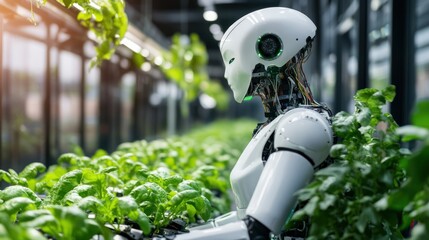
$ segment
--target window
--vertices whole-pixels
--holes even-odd
[[[61,50],[59,58],[59,82],[60,86],[59,93],[59,128],[60,150],[61,153],[72,151],[74,146],[79,145],[79,138],[80,102],[80,96],[79,87],[81,76],[81,60],[79,56],[73,53]]]
[[[23,166],[35,161],[42,161],[44,156],[43,147],[44,144],[43,109],[46,53],[46,45],[31,39],[24,38],[10,33],[4,33],[3,59],[4,63],[3,74],[3,104],[2,108],[3,114],[2,135],[2,168],[12,168],[19,171]],[[33,30],[37,31],[38,27]]]
[[[416,94],[416,101],[429,98],[429,14],[429,2],[424,0],[416,0],[416,13],[417,17],[416,22],[415,45],[416,49],[415,50],[416,78],[415,90]]]

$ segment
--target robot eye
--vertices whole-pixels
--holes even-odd
[[[262,35],[258,39],[256,45],[256,49],[258,56],[262,59],[267,60],[271,60],[275,59],[280,56],[283,51],[283,46],[281,40],[277,35],[270,33]]]
[[[230,65],[233,61],[234,63],[235,58],[231,58],[229,61],[229,63]]]

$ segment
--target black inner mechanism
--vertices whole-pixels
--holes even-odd
[[[273,34],[265,34],[259,38],[257,45],[257,50],[260,57],[266,60],[268,60],[278,57],[282,50],[282,44],[280,39],[277,35]]]

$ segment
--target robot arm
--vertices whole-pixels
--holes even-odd
[[[246,214],[255,219],[269,229],[272,233],[276,234],[280,233],[283,226],[296,204],[296,198],[295,193],[300,189],[306,186],[313,176],[314,168],[321,164],[327,158],[332,142],[332,131],[329,123],[325,117],[319,113],[313,110],[302,108],[296,108],[286,113],[280,121],[276,129],[274,144],[276,152],[271,154],[265,166],[257,186],[247,209]]]
[[[191,233],[177,236],[176,239],[190,240],[193,239],[223,239],[227,240],[250,239],[269,239],[269,233],[279,234],[288,217],[296,204],[296,198],[295,193],[300,189],[306,186],[313,176],[314,168],[321,164],[327,158],[331,146],[333,137],[330,125],[326,118],[321,114],[313,110],[302,108],[296,108],[288,112],[281,118],[276,129],[274,142],[276,151],[270,155],[255,189],[246,212],[247,216],[243,221],[234,222],[229,224],[212,229],[191,231]]]

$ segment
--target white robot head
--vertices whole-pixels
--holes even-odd
[[[273,66],[282,67],[291,59],[303,48],[307,45],[307,41],[313,39],[316,31],[316,27],[312,21],[305,15],[298,11],[292,9],[281,7],[273,7],[255,11],[244,16],[231,25],[225,33],[220,43],[220,48],[225,66],[225,76],[233,92],[236,101],[241,103],[245,97],[251,81],[253,68],[258,64],[262,64],[266,67]]]

